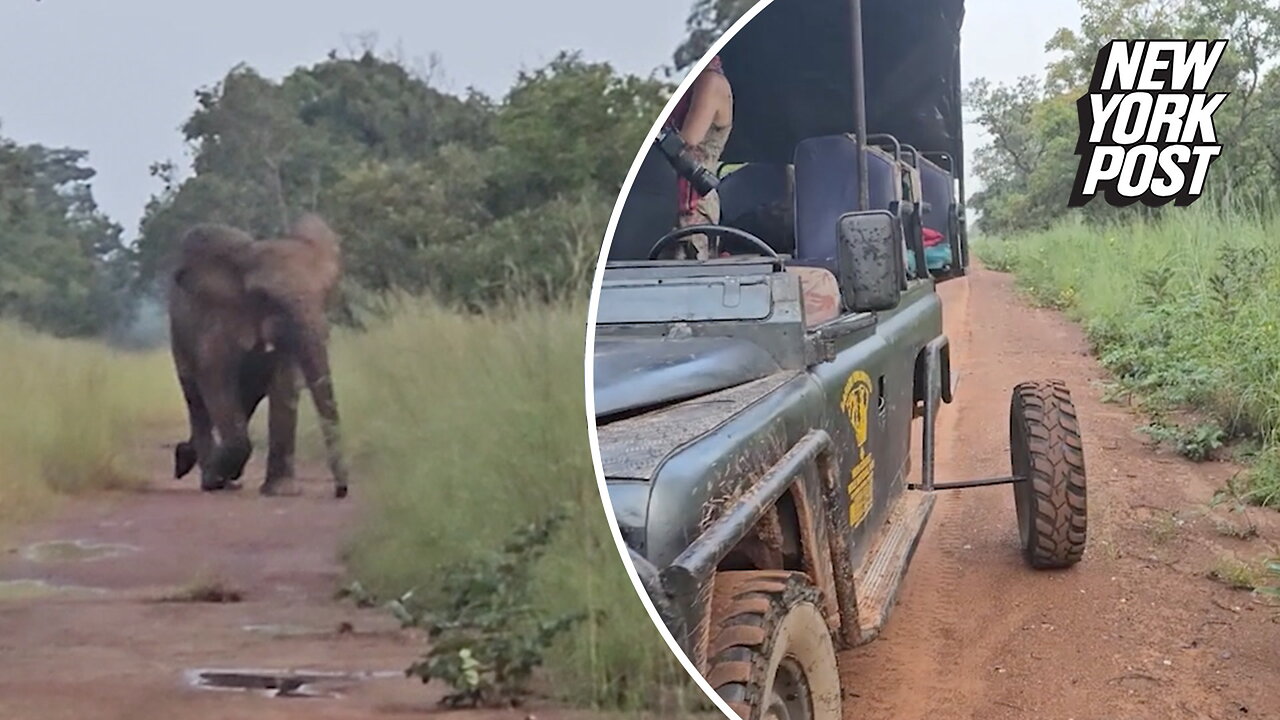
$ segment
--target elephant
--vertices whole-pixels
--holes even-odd
[[[253,448],[248,434],[249,421],[263,398],[269,399],[267,475],[259,491],[265,495],[296,494],[294,464],[300,375],[309,389],[319,417],[337,498],[347,497],[348,475],[341,447],[338,412],[328,355],[329,328],[327,311],[343,271],[338,236],[317,214],[306,214],[279,238],[257,240],[238,228],[213,223],[192,226],[181,239],[169,285],[168,302],[172,356],[188,411],[190,437],[174,447],[174,478],[181,478],[199,464],[202,491],[236,489]]]

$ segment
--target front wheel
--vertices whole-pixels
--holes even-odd
[[[1076,411],[1068,389],[1060,380],[1020,383],[1013,391],[1010,415],[1010,452],[1013,475],[1024,479],[1013,485],[1021,548],[1028,563],[1035,569],[1065,568],[1079,562],[1085,549],[1087,525],[1086,481],[1083,451]]]
[[[718,573],[715,577],[712,609],[714,634],[708,653],[710,660],[706,679],[742,720],[841,720],[841,687],[832,637],[819,607],[818,593],[804,574],[784,571],[736,571]]]

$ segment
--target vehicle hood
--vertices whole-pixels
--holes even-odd
[[[699,396],[752,381],[778,372],[780,367],[770,354],[758,345],[747,340],[717,337],[679,339],[651,338],[596,339],[594,362],[594,395],[596,416],[600,418]]]

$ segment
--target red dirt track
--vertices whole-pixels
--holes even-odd
[[[321,472],[304,479],[305,497],[262,498],[251,488],[263,477],[260,457],[246,474],[245,491],[205,495],[191,478],[178,483],[164,476],[171,450],[156,445],[145,450],[148,465],[159,468],[148,492],[88,497],[67,502],[53,518],[7,536],[7,552],[0,556],[0,581],[35,577],[51,584],[100,589],[92,594],[63,593],[25,599],[0,592],[0,720],[294,720],[353,720],[380,717],[417,717],[436,712],[441,690],[398,675],[426,645],[423,640],[407,635],[381,610],[360,610],[332,599],[344,576],[338,559],[341,543],[359,511],[360,485],[353,483],[353,498],[337,502]],[[389,673],[386,677],[337,685],[338,698],[275,698],[244,691],[192,688],[184,672],[199,668]],[[136,552],[87,562],[31,562],[22,551],[32,543],[52,539],[83,539],[136,546]],[[243,602],[222,604],[157,602],[201,577],[219,577],[244,595]],[[462,720],[522,720],[532,714],[543,720],[596,719],[601,715],[536,707],[531,710],[458,712],[447,715]],[[274,626],[274,635],[253,626]]]
[[[947,492],[940,497],[892,616],[879,640],[841,656],[847,717],[862,720],[1013,720],[1215,720],[1280,717],[1280,609],[1206,577],[1223,556],[1253,561],[1272,553],[1280,531],[1280,514],[1255,508],[1247,513],[1258,525],[1259,537],[1241,541],[1219,531],[1219,522],[1242,523],[1240,516],[1207,507],[1211,497],[1238,468],[1226,463],[1195,464],[1152,447],[1136,429],[1142,420],[1122,406],[1103,404],[1098,383],[1107,376],[1090,355],[1082,331],[1056,313],[1029,308],[1013,291],[1010,277],[976,268],[969,277],[941,284],[946,330],[953,345],[953,365],[962,372],[955,405],[944,407],[939,419],[938,481],[1008,474],[1008,419],[1010,392],[1019,381],[1059,377],[1067,382],[1080,415],[1089,485],[1089,545],[1083,563],[1063,572],[1036,572],[1024,565],[1018,550],[1011,488],[1002,486]]]

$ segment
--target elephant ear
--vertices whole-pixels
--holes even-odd
[[[245,268],[255,241],[246,232],[228,226],[210,224],[195,226],[184,235],[179,248],[179,263],[172,277],[175,285],[205,303],[236,305],[243,302],[245,291]]]
[[[316,215],[310,214],[302,217],[284,237],[256,242],[251,249],[251,258],[244,276],[245,289],[249,292],[267,300],[275,307],[286,311],[292,319],[317,330],[324,323],[326,303],[337,284],[341,271],[336,234]]]

